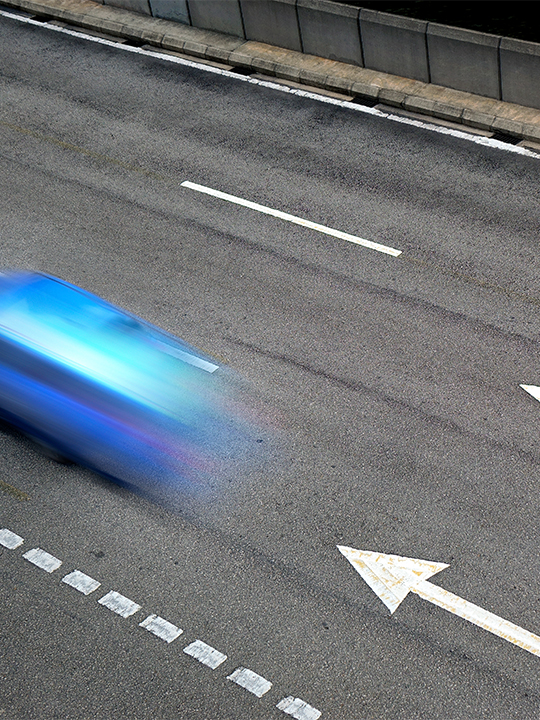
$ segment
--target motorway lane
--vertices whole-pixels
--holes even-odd
[[[537,545],[537,431],[540,407],[517,386],[538,381],[537,161],[258,87],[2,20],[1,115],[1,248],[3,264],[43,269],[82,285],[224,359],[242,378],[241,395],[261,419],[250,445],[217,473],[215,497],[204,503],[188,498],[173,513],[119,490],[82,469],[58,467],[38,457],[22,439],[2,434],[3,479],[31,495],[25,502],[3,493],[1,523],[26,539],[25,548],[40,546],[81,570],[182,627],[185,635],[168,646],[139,629],[134,619],[120,619],[23,561],[20,550],[2,552],[4,708],[7,717],[236,717],[286,717],[273,706],[286,695],[299,696],[332,718],[537,717],[537,659],[411,596],[392,617],[336,551],[336,543],[451,563],[434,582],[532,631],[539,633]],[[390,258],[179,187],[188,179],[402,249],[400,258]],[[198,637],[230,656],[222,671],[187,663],[179,648]],[[273,689],[260,700],[225,679],[240,664],[273,681]],[[89,658],[75,684],[64,666],[81,667],[83,655]]]

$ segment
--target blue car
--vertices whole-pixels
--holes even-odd
[[[160,485],[173,486],[201,481],[219,439],[222,417],[216,383],[218,363],[173,336],[146,322],[73,285],[45,274],[13,271],[0,275],[0,417],[54,453],[137,489],[144,490]]]

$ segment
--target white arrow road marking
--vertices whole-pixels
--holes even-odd
[[[540,387],[532,385],[529,385],[521,384],[520,387],[532,396],[539,401],[540,401]]]
[[[204,186],[188,181],[183,181],[181,186],[239,205],[255,210],[261,213],[273,216],[346,241],[350,242],[396,257],[400,255],[402,251],[365,239],[337,230],[313,222],[263,205]]]
[[[540,655],[540,638],[524,629],[429,582],[425,579],[449,566],[444,564],[373,552],[359,550],[343,546],[336,546],[391,611],[393,613],[408,593],[412,591],[424,599],[510,642],[535,655]]]

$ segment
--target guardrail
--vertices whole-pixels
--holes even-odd
[[[540,108],[540,44],[483,33],[346,5],[325,0],[102,0],[106,4],[235,36],[421,81],[534,108]]]

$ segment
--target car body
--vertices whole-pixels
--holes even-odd
[[[137,489],[147,489],[152,486],[199,482],[219,428],[220,418],[215,387],[218,364],[178,338],[76,286],[49,275],[23,271],[11,271],[0,275],[0,417],[54,452]]]

